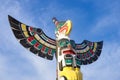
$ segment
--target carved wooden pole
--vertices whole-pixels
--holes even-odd
[[[101,53],[102,48],[103,44],[103,41],[97,42],[91,42],[87,40],[85,40],[81,43],[79,44],[74,42],[74,40],[71,40],[69,37],[69,35],[71,31],[72,27],[72,23],[70,20],[64,21],[59,21],[55,18],[53,18],[53,21],[56,26],[55,32],[56,38],[57,39],[53,39],[49,37],[45,34],[41,28],[37,28],[29,26],[17,20],[10,16],[8,16],[11,27],[12,30],[15,36],[20,43],[24,47],[28,50],[37,55],[41,57],[49,60],[53,60],[54,53],[56,55],[57,63],[57,80],[82,80],[82,74],[80,70],[80,66],[90,64],[97,60]],[[79,38],[78,35],[77,37]]]
[[[56,42],[57,50],[56,48],[57,52],[57,79],[60,80],[82,80],[82,73],[80,71],[80,66],[81,65],[77,64],[76,57],[76,53],[73,45],[75,45],[75,43],[71,43],[74,41],[70,40],[69,35],[72,28],[72,24],[70,20],[64,21],[60,21],[60,22],[55,18],[53,18],[53,22],[55,23],[56,27],[55,33],[56,37]]]

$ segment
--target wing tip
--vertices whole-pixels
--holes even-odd
[[[8,15],[8,19],[9,18],[12,16]]]
[[[8,15],[9,22],[10,21],[14,18],[12,16]]]
[[[102,49],[103,47],[103,41],[98,41],[100,42],[97,42],[99,49]]]

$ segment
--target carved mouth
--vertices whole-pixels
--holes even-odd
[[[74,54],[76,53],[72,50],[65,50],[64,49],[63,54]]]

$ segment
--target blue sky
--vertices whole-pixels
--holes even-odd
[[[52,17],[57,17],[58,20],[65,20],[69,19],[72,20],[73,26],[72,32],[71,33],[70,38],[75,40],[77,42],[75,43],[80,43],[85,39],[92,41],[98,41],[103,40],[104,44],[102,53],[100,57],[97,61],[92,64],[80,67],[83,74],[83,80],[119,80],[120,78],[120,25],[120,0],[0,0],[0,80],[55,80],[56,76],[56,66],[55,57],[53,61],[49,61],[41,58],[33,54],[20,45],[14,36],[10,28],[10,26],[8,20],[8,14],[12,16],[20,21],[25,23],[26,24],[40,28],[49,36],[53,38],[55,38],[55,34],[54,33],[55,27],[53,23],[52,22]]]

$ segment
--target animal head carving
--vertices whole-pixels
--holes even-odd
[[[64,21],[59,21],[55,18],[53,18],[53,21],[56,26],[56,28],[55,32],[57,35],[57,37],[63,36],[61,37],[69,36],[70,32],[72,28],[72,22],[70,20]]]

